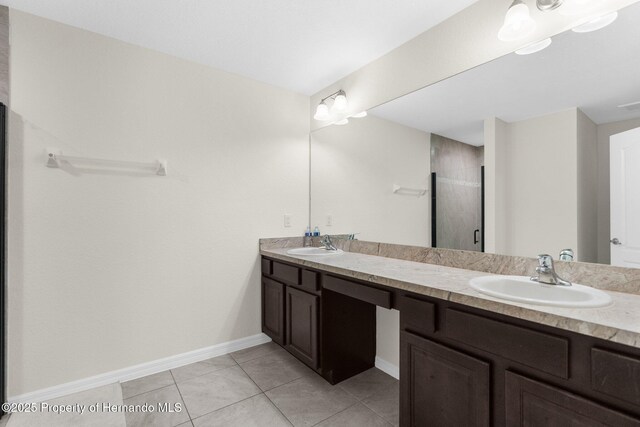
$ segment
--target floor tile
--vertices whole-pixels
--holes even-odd
[[[256,358],[261,357],[275,351],[281,350],[283,348],[277,344],[273,342],[269,342],[264,344],[248,348],[231,353],[231,355],[235,360],[239,364]]]
[[[0,427],[5,427],[7,425],[9,418],[11,414],[5,414],[0,420]]]
[[[240,364],[241,367],[258,386],[264,391],[266,391],[289,382],[306,375],[317,375],[317,374],[282,348],[259,358]]]
[[[147,392],[165,387],[174,384],[174,380],[173,377],[169,371],[164,371],[158,373],[122,383],[121,382],[123,398],[125,399]]]
[[[129,412],[125,413],[127,425],[127,427],[156,426],[160,427],[162,426],[173,427],[188,422],[190,418],[178,391],[176,384],[170,386],[138,395],[124,401],[125,405],[142,405],[147,404],[153,407],[154,411],[143,412],[145,411]],[[168,404],[170,408],[179,403],[182,411],[178,412],[161,412],[160,408],[160,404]]]
[[[360,403],[359,403],[331,417],[317,425],[319,427],[360,427],[364,426],[371,427],[391,427],[391,424],[386,421],[369,409]]]
[[[319,376],[304,377],[266,392],[269,398],[295,426],[311,426],[330,417],[356,403],[356,399],[342,389],[336,386],[332,386]]]
[[[399,381],[375,367],[360,374],[346,380],[340,383],[339,386],[360,400],[364,399],[384,390],[394,385]]]
[[[184,381],[222,369],[237,365],[235,361],[230,355],[224,355],[222,356],[198,362],[170,370],[176,382]]]
[[[260,394],[203,416],[193,421],[195,427],[260,427],[264,426],[275,427],[287,427],[292,425],[288,421],[264,394]]]
[[[374,395],[363,400],[362,403],[389,422],[395,426],[399,425],[399,385],[397,382],[396,384],[383,391],[379,392]]]
[[[193,419],[213,411],[240,401],[260,393],[261,391],[239,366],[235,366],[230,368],[220,370],[182,382],[178,382],[178,387],[184,400],[189,413]]]
[[[94,427],[125,427],[125,416],[123,412],[106,412],[102,411],[92,412],[86,411],[84,413],[70,412],[59,414],[52,412],[18,413],[12,414],[6,427],[66,427],[71,426]],[[80,404],[89,406],[97,403],[102,404],[119,405],[123,404],[121,389],[119,382],[112,384],[73,394],[48,401],[49,405],[61,404],[68,405]]]

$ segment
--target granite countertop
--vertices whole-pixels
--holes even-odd
[[[609,306],[597,308],[564,308],[527,304],[503,300],[479,293],[469,285],[469,279],[490,275],[488,273],[424,263],[350,252],[334,256],[293,256],[286,253],[288,248],[282,249],[261,249],[260,254],[273,258],[360,280],[404,290],[469,306],[610,341],[634,347],[640,348],[640,295],[609,291],[613,301]]]

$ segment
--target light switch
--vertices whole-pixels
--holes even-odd
[[[332,226],[333,224],[333,218],[331,214],[328,214],[326,218],[326,226]]]
[[[289,214],[284,214],[284,227],[291,227],[291,215]]]

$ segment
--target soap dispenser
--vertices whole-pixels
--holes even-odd
[[[320,236],[320,231],[318,226],[315,226],[313,233],[313,236],[316,237]]]

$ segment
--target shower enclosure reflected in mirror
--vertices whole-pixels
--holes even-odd
[[[324,234],[360,233],[357,237],[362,240],[422,246],[435,246],[532,257],[543,252],[557,257],[562,249],[573,248],[577,261],[610,263],[612,248],[619,253],[617,265],[640,267],[640,215],[636,181],[640,181],[640,168],[618,168],[613,162],[625,157],[627,162],[640,158],[640,142],[630,130],[640,127],[640,2],[619,11],[619,18],[610,26],[591,33],[566,32],[553,38],[553,44],[543,51],[524,56],[511,54],[369,110],[368,118],[351,118],[347,125],[322,128],[311,133],[310,226],[318,225]],[[624,142],[609,143],[624,136]]]

